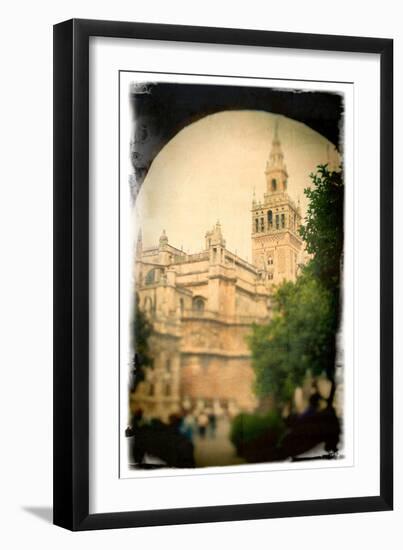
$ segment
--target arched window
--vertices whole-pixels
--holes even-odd
[[[273,280],[273,273],[269,272],[268,275],[268,280]]]
[[[267,214],[268,224],[269,228],[272,228],[273,224],[273,214],[271,210],[269,210]]]
[[[197,296],[193,298],[192,304],[193,310],[199,312],[203,312],[205,307],[205,301],[203,297]]]
[[[264,232],[264,218],[262,217],[260,221],[261,227],[261,231]]]
[[[184,311],[184,299],[182,298],[180,298],[180,312],[183,313]]]
[[[284,228],[285,228],[285,215],[283,212],[281,215],[281,227]]]
[[[277,182],[275,178],[273,178],[271,182],[272,190],[272,191],[276,191],[277,189]]]
[[[147,274],[145,278],[145,284],[148,285],[154,284],[156,281],[156,271],[155,269],[151,269]]]
[[[276,224],[276,229],[279,229],[280,227],[280,217],[277,213],[275,218]]]
[[[273,265],[273,258],[274,257],[270,256],[268,258],[267,264],[268,262],[268,265]]]
[[[259,221],[257,217],[255,220],[255,231],[258,232],[259,232]]]

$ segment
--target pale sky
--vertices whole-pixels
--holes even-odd
[[[251,206],[254,189],[258,200],[263,199],[266,185],[264,171],[271,146],[276,118],[278,122],[278,131],[289,176],[288,191],[296,203],[299,198],[303,216],[306,212],[306,198],[302,190],[310,184],[309,175],[318,164],[323,164],[336,154],[334,147],[329,141],[305,125],[288,118],[260,111],[226,111],[208,116],[184,128],[162,149],[153,162],[136,201],[134,224],[142,227],[143,247],[156,245],[164,228],[171,244],[188,252],[194,253],[204,250],[204,235],[219,219],[227,247],[245,259],[251,261]]]

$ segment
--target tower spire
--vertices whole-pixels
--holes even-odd
[[[280,142],[278,129],[279,125],[279,120],[277,116],[274,125],[274,132],[271,150],[266,165],[265,176],[266,174],[267,193],[280,192],[286,192],[288,175]]]

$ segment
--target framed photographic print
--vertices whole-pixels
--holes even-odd
[[[385,39],[83,20],[71,20],[54,26],[54,524],[78,530],[389,510],[393,507],[393,304],[393,132],[393,41]]]

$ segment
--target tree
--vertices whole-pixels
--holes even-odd
[[[314,187],[304,190],[309,202],[305,224],[300,228],[300,233],[306,244],[307,250],[313,257],[306,270],[319,279],[321,283],[330,293],[330,305],[329,320],[331,324],[331,328],[326,347],[327,352],[323,357],[323,367],[332,383],[332,388],[328,403],[332,402],[336,388],[334,378],[337,348],[337,333],[339,329],[341,317],[341,277],[343,262],[344,234],[344,183],[341,171],[330,171],[326,165],[319,165],[316,174],[310,174]]]
[[[131,362],[130,377],[130,390],[134,392],[140,382],[145,379],[146,369],[152,367],[153,363],[149,347],[149,339],[153,331],[152,325],[144,313],[139,307],[139,302],[138,295],[136,295],[135,304],[135,313],[131,328],[132,347],[133,351]]]
[[[256,393],[262,397],[269,394],[275,397],[279,406],[289,401],[296,387],[302,384],[308,369],[315,376],[325,371],[332,384],[332,390],[328,401],[330,406],[333,400],[335,389],[334,377],[336,358],[336,340],[340,319],[340,288],[343,245],[343,213],[344,189],[341,173],[328,170],[327,166],[318,166],[316,174],[311,174],[314,187],[304,190],[309,202],[305,224],[300,231],[308,252],[312,257],[295,283],[287,282],[278,287],[272,298],[273,310],[272,318],[268,325],[262,326],[254,325],[249,342],[252,353],[252,363],[256,376]]]
[[[328,171],[327,165],[320,165],[317,169],[317,173],[310,176],[314,184],[313,188],[308,188],[303,191],[309,200],[305,223],[300,229],[301,236],[305,242],[307,252],[313,256],[308,267],[313,276],[317,276],[324,286],[329,290],[339,304],[341,266],[343,257],[344,235],[344,186],[341,171]]]
[[[328,341],[331,336],[330,307],[330,294],[321,284],[317,278],[311,277],[307,273],[303,273],[295,283],[288,282],[281,285],[273,297],[272,319],[269,324],[262,326],[255,325],[249,341],[252,352],[252,363],[256,374],[255,385],[256,393],[261,397],[269,394],[273,395],[279,408],[290,401],[296,387],[302,385],[308,369],[315,375],[323,373],[323,359],[327,352]]]

